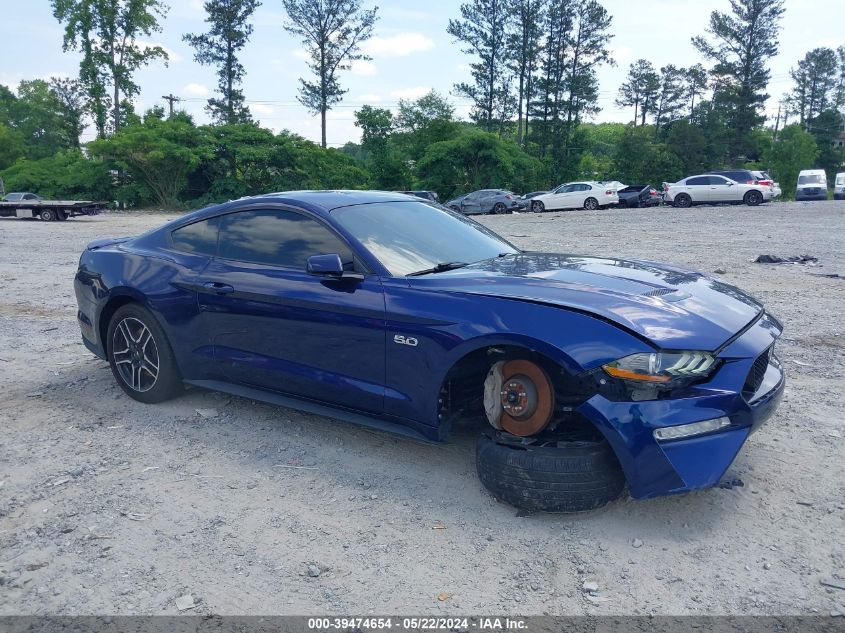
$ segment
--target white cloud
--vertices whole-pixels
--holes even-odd
[[[275,112],[273,108],[264,104],[255,103],[249,105],[250,110],[255,113],[259,115],[267,116],[271,115]]]
[[[362,48],[366,54],[374,56],[391,57],[400,57],[409,55],[413,53],[427,51],[434,47],[434,41],[428,37],[420,33],[400,33],[396,35],[387,37],[376,36],[365,42],[362,46]]]
[[[376,75],[378,71],[376,65],[371,62],[363,60],[357,60],[352,62],[351,69],[352,74],[360,76],[371,76]]]
[[[135,44],[142,50],[146,50],[157,46],[163,49],[168,56],[168,61],[170,62],[177,63],[182,61],[182,56],[166,46],[157,42],[149,42],[141,40],[135,40]]]
[[[432,89],[431,87],[417,86],[418,87],[413,87],[395,90],[390,93],[392,97],[400,99],[417,99],[429,93]]]
[[[182,88],[182,92],[187,95],[195,97],[202,97],[207,96],[211,91],[204,85],[196,83],[189,83]]]

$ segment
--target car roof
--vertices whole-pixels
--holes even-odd
[[[282,204],[296,207],[323,216],[328,216],[332,210],[343,207],[383,202],[409,202],[413,200],[425,203],[425,200],[394,192],[347,190],[302,190],[298,191],[278,192],[244,197],[224,203],[207,207],[188,213],[161,227],[167,230],[172,226],[185,224],[217,215],[260,204]]]

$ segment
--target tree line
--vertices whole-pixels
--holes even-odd
[[[453,86],[452,94],[471,103],[470,121],[458,120],[448,96],[433,92],[415,100],[402,100],[394,111],[365,105],[354,113],[362,140],[337,149],[326,148],[326,114],[344,98],[343,75],[353,62],[369,59],[361,47],[373,34],[379,10],[362,6],[361,0],[280,0],[287,16],[281,27],[301,42],[308,56],[308,75],[300,79],[298,101],[322,121],[319,146],[289,132],[274,133],[256,124],[241,86],[247,71],[238,59],[253,33],[251,20],[260,0],[205,0],[206,31],[183,34],[197,63],[215,68],[218,90],[205,104],[211,123],[199,126],[183,111],[158,107],[136,114],[133,103],[141,90],[132,78],[139,69],[155,60],[167,62],[167,51],[144,40],[158,32],[169,7],[161,0],[51,0],[54,15],[64,26],[63,47],[80,53],[79,75],[76,79],[27,80],[12,91],[0,85],[0,172],[8,190],[35,190],[45,195],[95,197],[132,205],[197,205],[272,190],[331,187],[435,190],[443,197],[487,186],[524,191],[547,188],[565,180],[585,178],[658,183],[719,167],[738,166],[769,169],[790,193],[799,169],[817,165],[834,172],[844,159],[832,143],[841,129],[845,95],[845,47],[812,49],[790,71],[793,88],[783,99],[773,127],[764,116],[771,60],[777,53],[784,0],[732,0],[730,12],[713,11],[703,33],[690,39],[703,61],[685,69],[670,64],[657,68],[646,58],[632,62],[615,100],[633,115],[628,123],[594,124],[588,120],[600,110],[597,69],[612,63],[613,20],[598,0],[468,0],[448,23],[447,32],[471,59],[469,80]],[[79,138],[90,121],[97,139],[82,147]]]

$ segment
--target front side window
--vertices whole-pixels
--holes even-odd
[[[255,210],[229,214],[221,218],[218,254],[221,258],[253,263],[296,268],[304,271],[309,256],[338,253],[346,267],[352,267],[353,256],[349,248],[340,239],[321,223],[304,215],[286,210]]]
[[[711,186],[712,185],[726,185],[729,181],[726,179],[722,177],[718,176],[710,176],[709,178]]]
[[[207,220],[196,222],[175,230],[171,234],[171,241],[174,248],[181,251],[203,255],[212,256],[216,255],[218,233],[217,224],[218,218],[214,217]]]
[[[420,201],[363,204],[336,209],[331,213],[337,222],[373,254],[392,275],[400,276],[428,269],[443,263],[471,263],[493,258],[501,254],[512,254],[520,252],[504,239],[480,224],[461,214]]]

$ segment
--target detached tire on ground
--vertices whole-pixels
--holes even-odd
[[[482,433],[476,443],[476,462],[478,475],[485,487],[498,499],[518,508],[531,511],[560,512],[582,512],[600,507],[618,498],[625,486],[624,475],[612,450],[606,440],[594,442],[576,442],[566,447],[516,447],[499,443],[492,437]]]

